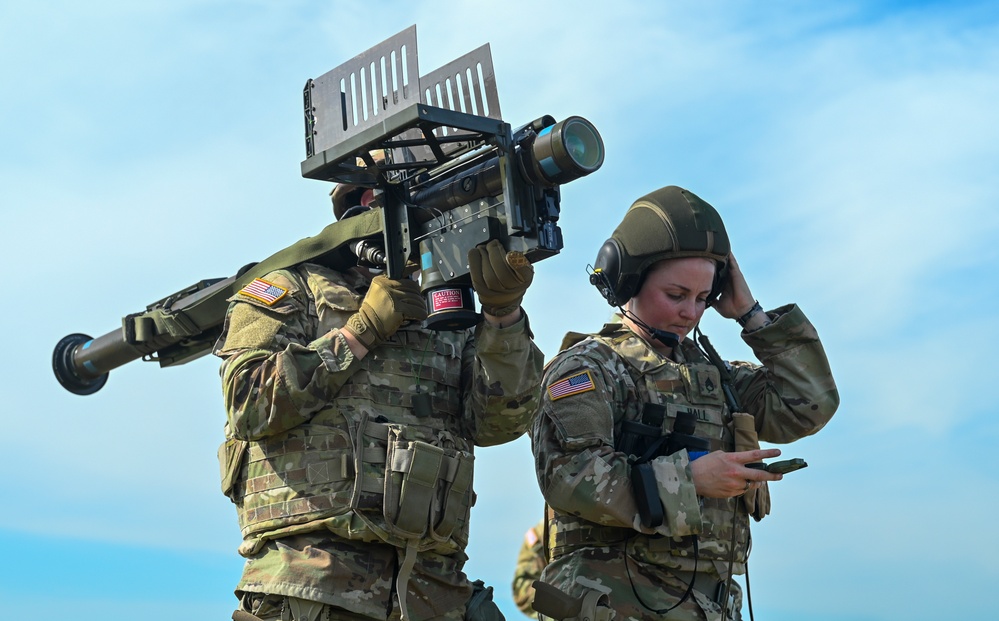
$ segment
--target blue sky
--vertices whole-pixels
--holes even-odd
[[[601,171],[563,187],[564,253],[540,263],[526,303],[542,351],[553,356],[565,330],[594,331],[611,311],[586,280],[585,270],[631,200],[663,184],[686,186],[720,209],[754,293],[767,308],[796,301],[818,326],[843,395],[840,411],[824,431],[783,450],[811,464],[774,487],[774,513],[755,528],[750,568],[756,614],[771,621],[990,618],[999,536],[988,526],[999,511],[999,479],[992,454],[999,438],[994,405],[999,208],[999,9],[989,2],[524,2],[289,2],[188,0],[84,3],[43,1],[0,4],[0,208],[4,225],[6,355],[0,357],[4,390],[0,460],[6,486],[0,519],[0,591],[6,617],[45,616],[93,620],[229,618],[240,567],[235,511],[218,490],[216,452],[224,424],[216,360],[209,357],[170,370],[137,361],[113,372],[103,391],[83,398],[62,390],[51,375],[51,347],[68,332],[103,334],[119,327],[121,317],[203,278],[224,276],[326,226],[331,219],[326,184],[302,178],[302,85],[413,23],[418,28],[420,70],[425,73],[489,41],[505,120],[516,126],[544,114],[585,116],[600,129],[608,154]],[[542,511],[527,439],[479,451],[469,575],[491,583],[508,618],[517,619],[508,588],[521,536]],[[727,359],[751,358],[734,323],[708,314],[701,325]]]

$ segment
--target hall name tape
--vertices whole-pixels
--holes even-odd
[[[594,383],[590,371],[586,370],[563,379],[549,386],[548,391],[549,396],[552,401],[589,391],[595,390]]]

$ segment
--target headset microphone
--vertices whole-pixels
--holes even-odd
[[[670,348],[676,348],[679,344],[679,336],[674,333],[644,326],[648,329],[654,338]]]
[[[679,335],[652,327],[640,319],[633,313],[621,307],[620,310],[622,315],[630,319],[650,334],[654,339],[671,348],[676,348],[679,344]]]

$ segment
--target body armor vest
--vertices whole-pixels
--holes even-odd
[[[398,547],[451,553],[467,545],[469,512],[475,496],[472,490],[473,436],[463,412],[461,354],[470,332],[431,332],[409,324],[359,361],[359,368],[310,421],[275,437],[243,443],[245,454],[232,456],[237,462],[229,495],[236,505],[244,539],[266,539],[294,531],[303,532],[322,527],[348,539],[380,540]],[[319,335],[325,331],[327,321],[344,321],[356,308],[336,308],[334,313],[324,313],[324,299],[313,293],[318,309]],[[318,286],[312,273],[308,284],[314,293]]]
[[[703,357],[688,340],[680,345],[683,355],[689,362],[677,363],[648,355],[648,345],[632,332],[619,330],[592,336],[627,362],[630,378],[624,378],[628,388],[623,415],[614,422],[615,439],[620,437],[624,420],[640,421],[645,403],[661,404],[667,410],[662,433],[669,434],[679,412],[690,412],[696,419],[694,435],[708,440],[712,450],[734,451],[732,417],[725,402],[719,371]],[[749,522],[739,497],[725,499],[701,498],[702,533],[696,537],[672,537],[642,534],[630,529],[598,525],[570,515],[556,514],[554,533],[550,542],[554,556],[558,557],[581,547],[614,545],[627,541],[629,554],[638,561],[689,571],[694,569],[694,545],[700,561],[710,561],[717,567],[733,558],[737,568],[744,564],[748,555]]]

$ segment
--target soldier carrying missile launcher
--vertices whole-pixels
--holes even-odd
[[[247,560],[237,591],[236,621],[347,619],[502,619],[488,588],[463,574],[471,504],[474,448],[512,441],[524,433],[536,409],[543,356],[534,343],[521,302],[533,279],[534,264],[561,251],[559,185],[596,171],[603,163],[603,143],[586,119],[542,117],[515,130],[501,120],[488,44],[419,79],[414,26],[305,85],[306,151],[302,176],[339,184],[333,193],[337,223],[227,278],[202,281],[124,318],[122,328],[97,338],[75,333],[60,341],[53,354],[54,374],[66,389],[85,396],[103,388],[110,370],[141,357],[170,367],[212,351],[221,358],[227,437],[219,452],[223,490],[236,506],[243,539],[239,551]]]

